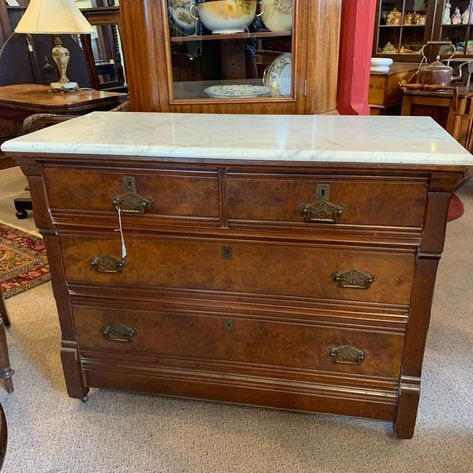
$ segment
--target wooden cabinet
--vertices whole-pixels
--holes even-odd
[[[421,46],[429,41],[450,41],[455,48],[450,52],[454,52],[456,58],[471,58],[473,54],[473,4],[468,0],[378,0],[378,7],[376,17],[373,56],[391,57],[397,61],[405,61],[420,62],[421,58],[420,52]],[[437,53],[433,51],[429,60],[434,60]],[[442,57],[447,57],[451,54],[447,50]]]
[[[395,62],[390,67],[388,72],[371,72],[370,76],[368,102],[370,107],[370,113],[374,115],[381,114],[399,114],[403,97],[403,93],[399,86],[400,81],[404,79],[408,81],[417,70],[419,65],[412,63],[407,63]]]
[[[28,149],[34,134],[6,144],[27,175],[35,204],[35,219],[46,243],[62,331],[61,354],[69,396],[84,399],[90,387],[120,389],[300,410],[362,416],[395,422],[397,437],[412,437],[420,392],[421,369],[437,266],[442,251],[450,195],[468,174],[471,156],[430,120],[415,118],[256,116],[186,114],[100,114],[82,117],[42,131],[40,149]],[[226,138],[230,130],[238,129],[237,134],[211,149],[200,134],[210,127]],[[243,119],[259,130],[253,145],[240,144],[244,138]],[[72,135],[79,144],[72,152],[64,137]],[[120,210],[126,253],[121,243],[117,206]],[[341,143],[338,130],[347,130]],[[395,129],[397,140],[389,139]]]
[[[423,44],[432,39],[436,12],[438,0],[378,0],[378,8],[376,18],[374,43],[373,48],[373,56],[380,55],[384,57],[391,57],[401,61],[421,61],[420,50]]]
[[[435,19],[433,34],[433,39],[450,41],[455,47],[455,57],[460,58],[473,56],[473,4],[468,0],[438,0],[437,13]],[[460,25],[451,19],[457,8],[462,16],[462,21]],[[450,22],[446,21],[445,6],[451,4],[450,13]]]
[[[228,0],[200,3],[194,8],[190,0],[121,0],[121,22],[130,98],[134,111],[309,114],[330,112],[336,109],[341,0],[324,0],[316,2],[309,0]],[[239,15],[247,9],[251,10],[250,24],[231,28],[224,25],[219,29],[206,19],[204,8],[212,8],[215,15],[222,9],[228,17],[235,7]],[[272,21],[267,16],[273,14]],[[198,19],[193,21],[191,14]]]

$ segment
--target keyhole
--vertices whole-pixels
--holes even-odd
[[[232,259],[233,255],[232,247],[230,246],[222,246],[222,251],[221,249],[222,257],[222,258],[228,260],[228,259]]]
[[[226,332],[230,332],[230,333],[234,331],[234,321],[232,320],[224,320],[224,331]]]
[[[327,200],[327,202],[330,198],[330,185],[328,184],[317,184],[316,187],[316,198],[319,200]]]
[[[124,183],[126,191],[126,192],[131,193],[136,193],[135,178],[131,176],[125,176],[124,179]]]

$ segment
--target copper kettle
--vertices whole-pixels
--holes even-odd
[[[427,58],[424,53],[424,49],[432,44],[437,45],[447,45],[451,46],[453,50],[451,55],[447,60],[448,63],[455,53],[455,48],[451,42],[445,41],[432,41],[427,43],[423,46],[421,51],[423,58],[419,67],[418,74],[418,83],[425,85],[430,85],[449,86],[452,82],[461,80],[462,77],[461,68],[459,70],[459,75],[455,77],[453,68],[445,64],[440,61],[440,55],[436,55],[436,59],[433,63],[422,66],[423,62],[427,62]]]

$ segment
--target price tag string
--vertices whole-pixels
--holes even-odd
[[[124,235],[121,216],[121,210],[119,206],[115,206],[118,213],[118,216],[119,228],[114,230],[120,232],[121,242],[121,259],[125,259],[127,255],[127,250]]]

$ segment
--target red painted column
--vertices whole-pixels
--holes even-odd
[[[368,99],[370,66],[371,62],[373,37],[376,8],[376,0],[343,0],[340,48],[340,61],[338,83],[338,110],[340,114],[369,114]]]

